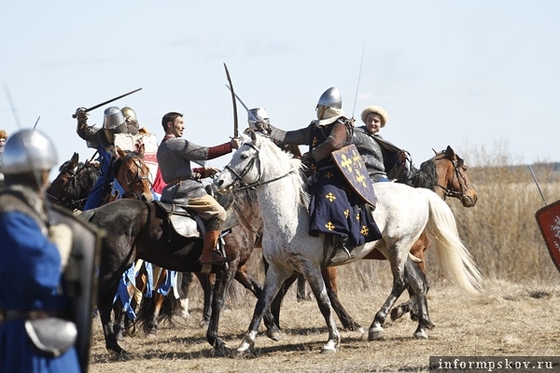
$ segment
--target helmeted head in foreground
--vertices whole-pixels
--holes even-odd
[[[39,131],[30,129],[25,129],[17,132],[10,136],[4,147],[3,160],[3,172],[5,176],[5,182],[8,186],[12,180],[21,180],[20,176],[30,176],[26,179],[42,187],[47,180],[42,178],[41,175],[46,174],[57,164],[58,160],[57,153],[52,141]]]

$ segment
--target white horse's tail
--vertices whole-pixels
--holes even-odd
[[[441,269],[446,277],[461,288],[470,293],[479,293],[482,287],[482,277],[471,255],[460,239],[454,215],[448,205],[441,198],[431,191],[418,188],[418,190],[425,195],[429,202],[430,210],[430,217],[427,226],[428,231],[432,236],[436,246]]]

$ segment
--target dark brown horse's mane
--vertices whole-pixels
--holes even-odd
[[[437,173],[435,164],[432,158],[431,160],[424,161],[421,165],[419,170],[414,167],[410,178],[406,182],[407,185],[414,187],[421,187],[429,189],[434,191],[436,187],[437,183]]]

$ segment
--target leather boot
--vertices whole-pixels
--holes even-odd
[[[200,263],[203,265],[209,264],[216,265],[222,265],[229,261],[229,258],[225,257],[216,249],[217,245],[217,242],[221,232],[217,230],[206,231],[204,238],[204,244],[202,254],[199,259]]]
[[[347,245],[348,238],[343,236],[335,236],[334,240],[335,254],[331,259],[331,263],[334,264],[340,263],[352,258],[351,250],[354,248],[349,249]]]

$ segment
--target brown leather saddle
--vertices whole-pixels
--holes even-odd
[[[188,238],[202,237],[206,230],[204,220],[200,217],[196,211],[188,210],[182,206],[170,203],[159,201],[154,201],[154,205],[167,216],[170,224],[176,234]],[[227,217],[221,231],[226,231],[239,224],[238,216],[232,208],[234,196],[230,194],[223,195],[218,193],[214,193],[211,185],[207,185],[206,188],[207,193],[213,196],[227,212]]]

